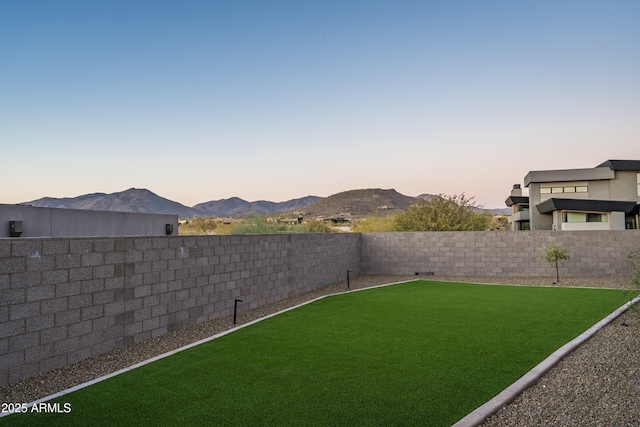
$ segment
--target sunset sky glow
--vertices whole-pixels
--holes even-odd
[[[591,168],[609,159],[640,159],[640,0],[491,1],[310,1],[6,0],[0,10],[0,139],[3,159],[0,169],[0,203],[18,203],[45,197],[71,197],[94,192],[112,193],[134,187],[147,189],[188,206],[234,196],[249,200],[283,201],[308,195],[325,196],[352,189],[393,188],[404,195],[465,193],[487,208],[503,207],[513,183],[521,183],[529,170]]]

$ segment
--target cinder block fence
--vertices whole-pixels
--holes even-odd
[[[241,299],[243,311],[287,298],[345,278],[347,270],[359,272],[359,236],[354,234],[296,235],[109,238],[0,239],[0,385],[4,385],[125,346],[232,313],[235,299]]]
[[[640,250],[640,229],[619,231],[531,231],[505,232],[501,231],[469,232],[382,233],[362,233],[360,269],[367,274],[411,274],[432,272],[437,275],[526,277],[535,276],[555,277],[555,268],[542,258],[545,246],[554,241],[559,245],[569,247],[570,259],[560,263],[560,274],[571,276],[624,276],[630,273],[625,259],[630,252]]]
[[[584,232],[487,232],[320,234],[180,237],[58,238],[0,239],[0,386],[14,382],[128,345],[232,313],[235,299],[242,299],[241,310],[253,308],[303,293],[345,278],[347,269],[356,274],[408,274],[432,272],[437,275],[496,276],[554,276],[555,270],[540,257],[544,247],[551,239],[570,248],[571,258],[562,264],[561,274],[573,276],[627,275],[628,269],[624,259],[629,252],[640,249],[640,230]]]

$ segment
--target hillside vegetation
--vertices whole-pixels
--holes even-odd
[[[282,221],[261,215],[253,215],[247,218],[240,219],[233,221],[225,221],[214,218],[196,218],[180,224],[179,229],[179,235],[233,234],[235,235],[254,234],[273,234],[296,233],[320,233],[336,231],[327,222],[314,220],[302,223],[297,223],[297,221]]]
[[[353,219],[362,218],[372,215],[376,215],[387,216],[396,214],[405,210],[411,205],[416,203],[418,199],[400,194],[394,189],[362,189],[342,192],[325,198],[315,203],[309,205],[301,209],[305,218],[333,218],[337,216]]]
[[[392,217],[371,216],[355,223],[352,227],[353,231],[468,231],[482,231],[490,227],[492,216],[488,213],[482,210],[473,197],[469,198],[464,195],[441,195],[430,197],[428,201],[423,199],[419,200],[404,211]]]
[[[428,201],[421,198],[401,212],[383,215],[377,212],[373,215],[348,222],[348,226],[336,227],[331,220],[307,219],[300,217],[289,219],[281,219],[255,215],[247,218],[232,221],[209,218],[197,218],[181,225],[180,234],[255,234],[320,232],[343,231],[369,232],[410,231],[480,231],[496,227],[496,217],[481,209],[474,201],[463,194],[450,196],[442,195],[430,197]]]

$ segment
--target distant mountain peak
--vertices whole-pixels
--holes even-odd
[[[130,189],[119,192],[109,194],[101,193],[94,193],[71,198],[46,198],[24,203],[33,206],[60,208],[94,210],[147,213],[177,214],[182,217],[190,217],[203,215],[192,208],[187,207],[181,204],[159,196],[147,189],[130,188]]]
[[[373,215],[386,215],[399,212],[404,210],[409,206],[416,203],[416,199],[399,193],[394,189],[369,188],[365,189],[349,190],[332,195],[304,208],[305,215],[315,217],[321,217],[348,216],[352,218]]]

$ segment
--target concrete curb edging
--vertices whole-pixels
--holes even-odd
[[[570,354],[604,327],[612,322],[626,311],[633,305],[640,301],[640,297],[636,297],[629,302],[625,304],[581,334],[568,343],[561,347],[504,390],[488,401],[455,423],[452,427],[476,427],[483,423],[487,418],[512,401],[521,393],[535,383],[552,368],[559,363],[562,359]]]

